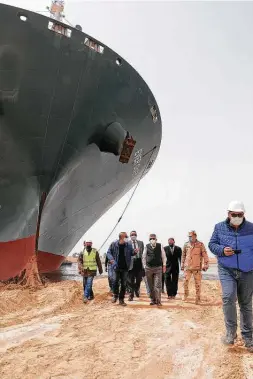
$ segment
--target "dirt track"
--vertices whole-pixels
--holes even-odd
[[[160,379],[225,378],[234,379],[253,378],[253,356],[244,349],[240,340],[234,348],[225,348],[220,343],[220,338],[223,332],[223,319],[218,281],[203,281],[203,304],[198,306],[194,304],[194,296],[185,304],[180,299],[181,289],[177,300],[167,300],[164,295],[163,308],[151,307],[143,287],[140,301],[135,301],[124,308],[110,303],[110,297],[107,293],[107,279],[95,280],[95,300],[86,306],[82,302],[82,291],[81,284],[76,282],[66,282],[51,284],[36,292],[20,289],[0,290],[0,320],[1,324],[0,355],[1,379],[54,379],[130,379],[134,377],[140,379]]]

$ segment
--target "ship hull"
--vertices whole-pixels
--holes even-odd
[[[158,106],[152,93],[142,78],[126,61],[105,45],[78,30],[69,27],[71,37],[57,33],[49,29],[52,20],[32,12],[0,4],[0,218],[0,281],[18,275],[23,270],[30,257],[37,251],[40,272],[46,272],[56,269],[88,229],[148,171],[157,156],[161,140],[161,121]],[[128,163],[122,164],[119,159],[123,143],[128,133],[137,142]],[[92,49],[84,43],[88,39],[103,47],[103,52]],[[45,199],[40,213],[41,202],[44,195]]]

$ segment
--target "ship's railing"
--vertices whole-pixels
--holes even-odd
[[[64,23],[59,21],[54,18],[50,18],[48,22],[48,28],[49,30],[69,38],[71,38],[73,30],[72,31],[73,27],[71,25],[71,28],[67,27]],[[105,47],[99,44],[100,43],[94,40],[89,37],[85,37],[84,40],[83,44],[90,49],[100,54],[104,54],[105,50]],[[21,11],[23,12],[18,12],[17,15],[21,21],[25,22],[29,22],[30,21],[25,11]],[[122,58],[118,57],[114,59],[117,66],[122,66],[123,62]],[[80,25],[76,25],[75,29],[81,32],[82,32],[82,29]],[[152,114],[154,122],[156,117]],[[152,110],[151,113],[153,113]]]
[[[95,51],[100,53],[101,54],[105,53],[104,52],[104,47],[100,45],[91,39],[87,37],[86,36],[84,43],[84,45],[88,46],[90,49],[95,50]]]
[[[65,36],[69,38],[71,37],[72,31],[72,30],[66,27],[59,23],[53,21],[49,21],[48,25],[48,29],[53,31],[57,33]]]

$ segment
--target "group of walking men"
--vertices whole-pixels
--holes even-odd
[[[208,268],[208,256],[205,248],[202,242],[197,241],[197,236],[195,231],[189,232],[189,241],[184,245],[183,254],[180,247],[176,246],[174,238],[169,238],[168,242],[168,246],[164,247],[161,243],[157,242],[157,238],[156,234],[150,234],[149,239],[149,243],[145,247],[142,241],[137,240],[137,234],[135,230],[130,233],[130,242],[126,232],[121,232],[117,241],[112,242],[108,250],[107,255],[108,272],[109,282],[113,296],[112,302],[115,303],[119,300],[119,304],[125,306],[125,294],[128,286],[129,297],[128,300],[132,301],[134,296],[139,297],[140,284],[142,279],[144,279],[147,293],[150,298],[150,305],[154,305],[161,306],[161,292],[163,292],[165,282],[168,298],[172,299],[177,296],[180,265],[183,270],[186,266],[184,286],[184,301],[188,297],[189,293],[188,287],[190,278],[192,274],[194,275],[196,290],[196,303],[200,302],[202,260],[204,260],[203,270]]]
[[[105,265],[105,270],[108,271],[108,279],[110,290],[113,296],[112,301],[115,304],[118,300],[120,305],[126,306],[125,299],[126,291],[129,294],[128,301],[133,301],[135,296],[139,299],[141,282],[143,279],[146,287],[147,294],[150,298],[150,305],[154,305],[161,306],[161,292],[164,292],[164,283],[166,287],[167,293],[169,299],[173,299],[177,296],[180,265],[181,264],[182,271],[186,267],[184,285],[184,300],[187,299],[189,293],[188,286],[192,273],[195,279],[196,293],[196,303],[200,303],[201,275],[201,269],[208,269],[208,256],[203,243],[197,240],[197,236],[195,231],[189,232],[189,241],[184,245],[183,254],[181,248],[175,245],[175,238],[169,238],[168,245],[164,248],[161,243],[157,242],[157,238],[155,234],[150,234],[149,239],[149,243],[144,247],[143,241],[137,240],[137,231],[131,231],[129,240],[127,233],[122,231],[119,235],[119,239],[111,243],[106,256]],[[82,272],[84,289],[84,302],[86,303],[94,298],[92,287],[93,278],[96,274],[96,267],[98,267],[100,273],[102,273],[102,266],[98,252],[92,248],[92,241],[86,241],[84,252],[80,255],[79,260],[81,267],[79,271]],[[204,259],[204,265],[201,264]]]
[[[131,231],[129,240],[126,232],[120,232],[118,240],[111,243],[107,253],[106,269],[108,268],[109,283],[113,296],[112,302],[116,303],[118,299],[120,304],[125,306],[125,296],[128,280],[129,288],[129,301],[133,300],[134,296],[139,297],[141,280],[144,279],[147,291],[150,297],[151,305],[161,306],[161,294],[163,279],[163,273],[169,299],[177,295],[179,266],[181,260],[181,268],[184,272],[184,293],[183,300],[187,299],[189,292],[188,288],[190,277],[194,276],[196,291],[196,303],[200,303],[201,287],[201,271],[208,269],[208,256],[204,244],[197,239],[196,231],[189,231],[188,240],[182,250],[176,246],[173,237],[168,240],[169,244],[165,248],[158,242],[155,234],[150,234],[148,244],[144,247],[143,242],[138,240],[136,231]],[[223,310],[226,329],[226,333],[222,339],[223,344],[233,345],[237,335],[237,320],[236,301],[238,300],[240,311],[240,318],[241,334],[247,349],[253,353],[252,327],[253,266],[253,224],[245,219],[245,208],[243,203],[239,201],[232,201],[229,205],[226,220],[216,224],[208,246],[210,250],[218,258],[218,271],[222,289]],[[84,295],[84,302],[86,303],[93,298],[92,283],[98,269],[101,275],[102,267],[98,252],[92,247],[92,241],[86,241],[84,250],[79,257],[79,272],[83,275]]]

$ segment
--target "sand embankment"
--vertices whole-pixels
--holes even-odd
[[[72,256],[67,256],[64,260],[63,262],[66,262],[77,263],[77,258]]]
[[[234,379],[253,378],[253,357],[242,347],[240,339],[234,348],[223,347],[220,343],[220,338],[223,332],[223,319],[221,305],[219,284],[215,281],[203,281],[203,304],[198,306],[194,304],[194,296],[186,304],[179,299],[168,301],[164,295],[163,308],[151,307],[143,289],[140,301],[135,301],[124,308],[110,303],[110,297],[107,293],[107,279],[95,280],[95,300],[86,306],[82,302],[82,290],[81,283],[67,281],[48,285],[44,288],[35,292],[9,286],[9,290],[0,289],[0,316],[1,324],[0,357],[1,379],[32,379],[36,378],[43,379],[55,378],[62,379],[131,379],[135,377],[139,379],[181,379],[201,378],[208,379],[227,378]],[[182,293],[182,286],[180,282],[180,296]]]

